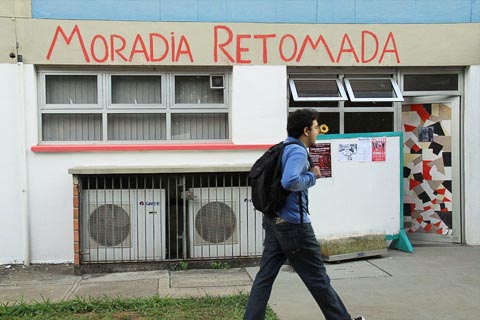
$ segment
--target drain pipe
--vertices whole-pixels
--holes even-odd
[[[18,107],[18,120],[17,118],[18,138],[19,144],[18,149],[19,161],[18,165],[19,171],[19,183],[18,185],[20,193],[20,215],[23,221],[24,255],[24,265],[29,266],[31,262],[30,249],[30,222],[28,200],[28,172],[26,130],[26,112],[25,81],[23,57],[19,52],[19,45],[17,33],[17,26],[15,4],[15,0],[12,0],[11,5],[13,33],[15,37],[15,45],[13,57],[11,52],[10,58],[14,58],[16,52],[17,66],[17,95],[16,104]]]
[[[19,185],[21,194],[20,208],[23,219],[24,251],[24,265],[29,266],[31,262],[30,249],[30,222],[28,200],[28,172],[26,132],[26,114],[25,109],[26,105],[25,100],[25,83],[24,66],[22,56],[17,54],[18,80],[17,84],[18,88],[17,93],[17,101],[19,113],[18,117],[19,139],[19,163],[20,173],[19,175],[20,181]]]

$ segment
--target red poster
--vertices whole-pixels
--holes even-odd
[[[322,178],[332,177],[331,156],[331,143],[318,143],[309,148],[312,159],[314,164],[319,166]]]
[[[373,138],[372,141],[372,161],[386,161],[386,138]]]

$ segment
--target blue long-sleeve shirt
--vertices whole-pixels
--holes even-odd
[[[308,152],[301,141],[294,138],[290,137],[285,140],[285,142],[292,142],[294,141],[301,144],[291,144],[285,147],[282,158],[282,176],[281,183],[284,189],[291,191],[287,198],[286,203],[283,208],[279,211],[279,216],[283,219],[289,222],[298,224],[301,222],[300,217],[300,209],[299,204],[298,191],[302,191],[302,203],[304,219],[303,218],[304,223],[310,223],[310,219],[307,213],[308,211],[308,188],[316,184],[316,177],[310,170],[310,166],[308,161],[307,152]]]

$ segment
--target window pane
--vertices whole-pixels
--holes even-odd
[[[320,108],[324,107],[335,108],[339,106],[339,102],[337,101],[294,101],[293,97],[291,96],[290,95],[289,103],[289,107],[294,108]]]
[[[319,125],[326,124],[329,128],[329,130],[327,134],[339,134],[340,132],[340,120],[339,113],[333,112],[320,112],[319,114],[318,121]]]
[[[185,114],[172,114],[171,124],[172,128],[172,140],[197,140],[220,139],[228,139],[228,114],[224,113],[213,113],[195,114],[189,113]]]
[[[97,76],[93,75],[46,75],[46,104],[98,104]]]
[[[224,89],[210,89],[210,83],[209,76],[175,76],[175,104],[224,104]]]
[[[112,104],[161,104],[162,101],[161,96],[161,76],[111,76],[112,88]]]
[[[42,114],[42,141],[95,141],[102,140],[102,118],[101,114]]]
[[[340,117],[339,113],[335,112],[319,112],[318,115],[319,113],[318,121],[319,125],[325,124],[328,126],[329,130],[327,134],[339,134],[340,132]]]
[[[166,119],[165,114],[137,114],[133,113],[127,114],[122,114],[112,113],[108,115],[108,120],[107,124],[108,128],[108,140],[166,140]]]
[[[458,90],[458,74],[427,74],[421,75],[416,74],[412,75],[404,75],[404,91],[439,91]]]
[[[393,120],[393,112],[349,112],[344,114],[344,133],[355,133],[378,132],[389,132],[393,131],[394,127]]]
[[[377,102],[373,101],[359,102],[345,101],[344,103],[344,107],[348,108],[351,107],[365,107],[363,108],[370,107],[376,108],[381,107],[393,107],[393,102],[383,102],[385,101]]]
[[[351,87],[354,94],[355,98],[398,98],[395,92],[392,84],[391,79],[348,79]],[[352,99],[354,97],[349,97]]]
[[[340,97],[342,96],[339,91],[336,80],[293,80],[299,98],[325,97]]]

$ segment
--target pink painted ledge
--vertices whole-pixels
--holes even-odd
[[[36,145],[31,147],[31,152],[42,153],[58,153],[81,152],[99,152],[122,151],[198,151],[221,150],[265,150],[272,146],[271,144],[238,145],[235,144],[221,143],[217,144],[214,143],[210,144],[120,144],[116,145],[112,144],[84,145],[79,144],[63,145]]]

